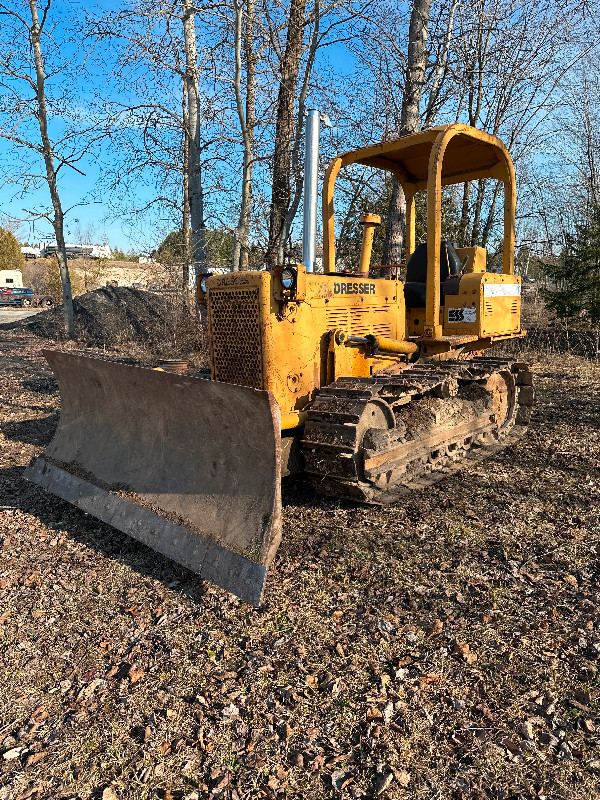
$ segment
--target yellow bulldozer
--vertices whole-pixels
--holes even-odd
[[[525,335],[520,323],[521,279],[514,274],[515,181],[511,157],[500,139],[463,124],[450,124],[343,154],[331,161],[322,185],[323,273],[311,272],[311,264],[282,264],[273,271],[247,271],[202,277],[197,288],[199,302],[206,307],[210,348],[210,376],[179,374],[56,350],[44,352],[59,382],[62,409],[57,433],[45,452],[28,466],[27,478],[254,605],[260,604],[267,572],[282,538],[281,483],[283,476],[303,472],[321,493],[368,503],[390,503],[475,457],[512,441],[528,425],[533,399],[532,375],[526,363],[483,355],[494,343]],[[400,181],[406,198],[405,265],[373,266],[370,261],[376,215],[363,215],[363,247],[355,270],[335,271],[334,185],[340,169],[353,163],[389,171]],[[480,247],[455,247],[441,239],[441,199],[444,185],[491,177],[504,183],[503,273],[486,271],[486,251]],[[415,243],[415,194],[427,191],[427,241]]]

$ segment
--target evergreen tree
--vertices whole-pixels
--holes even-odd
[[[600,325],[600,206],[593,206],[588,220],[577,225],[575,234],[565,234],[565,246],[558,265],[546,265],[546,271],[555,284],[554,288],[546,292],[546,304],[556,312],[559,317],[568,320],[578,319],[590,323],[595,327]]]
[[[20,247],[19,243],[13,234],[4,228],[0,228],[0,269],[7,270],[22,270],[25,263]]]
[[[206,240],[206,248],[209,267],[226,267],[230,265],[233,248],[233,234],[224,228],[216,230],[206,230],[205,234]],[[151,255],[164,264],[172,264],[181,263],[184,255],[183,234],[181,230],[177,230],[168,234],[156,250]],[[191,244],[191,230],[188,235]]]

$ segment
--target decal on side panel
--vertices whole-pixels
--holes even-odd
[[[448,323],[476,322],[477,318],[476,309],[472,307],[467,307],[463,308],[448,308]]]
[[[484,283],[484,297],[510,297],[521,296],[521,284],[500,284]]]

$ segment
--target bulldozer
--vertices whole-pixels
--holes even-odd
[[[361,503],[388,504],[511,442],[527,428],[533,402],[532,374],[528,365],[513,359],[491,357],[485,352],[496,343],[521,337],[521,279],[514,274],[515,174],[509,151],[497,137],[458,122],[348,152],[333,159],[325,173],[322,190],[323,272],[313,271],[314,262],[278,265],[275,269],[200,276],[196,296],[206,311],[211,373],[179,374],[61,350],[43,350],[61,388],[61,416],[54,439],[27,469],[25,477],[255,606],[261,603],[267,572],[279,546],[282,529],[281,484],[285,476],[303,473],[320,493]],[[340,170],[355,163],[390,172],[400,181],[406,200],[405,264],[371,265],[374,232],[381,219],[365,213],[359,263],[335,270],[334,188]],[[446,185],[484,178],[495,178],[504,186],[504,232],[501,273],[486,269],[486,250],[481,247],[455,247],[441,238],[442,192]],[[416,193],[427,192],[427,241],[415,242]]]

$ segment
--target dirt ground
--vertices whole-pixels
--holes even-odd
[[[600,365],[571,355],[535,356],[538,402],[528,434],[514,447],[394,506],[380,509],[319,498],[301,481],[284,488],[284,539],[269,578],[265,605],[256,611],[132,540],[23,480],[23,468],[50,440],[59,409],[58,387],[39,353],[42,341],[23,331],[0,331],[0,800],[206,798],[383,798],[398,799],[588,800],[600,796],[600,611]]]

